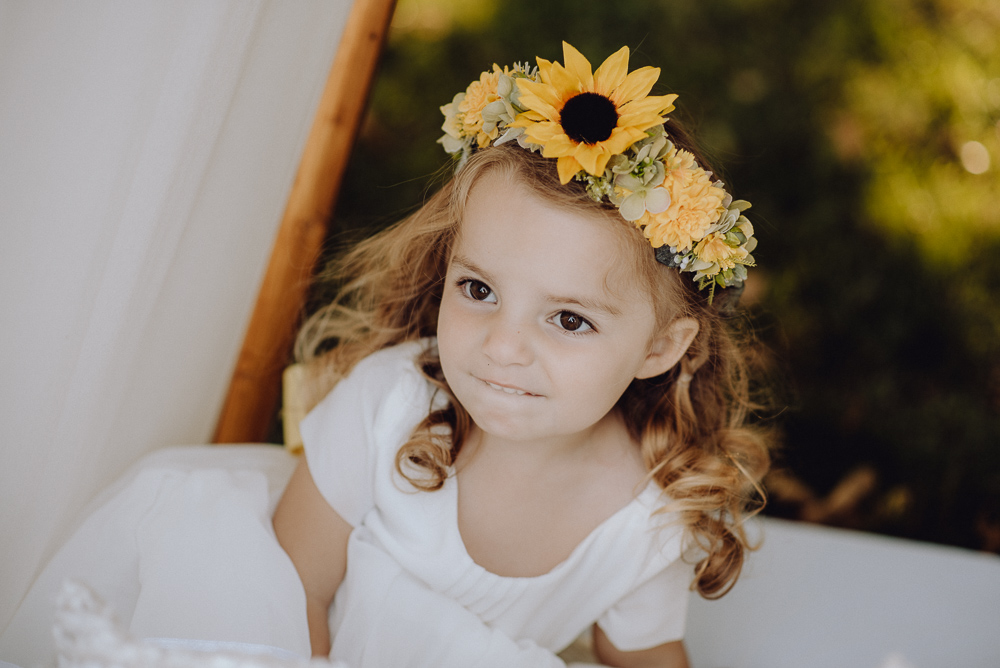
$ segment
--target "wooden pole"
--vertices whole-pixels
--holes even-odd
[[[376,67],[394,10],[395,0],[355,0],[347,21],[294,182],[266,272],[213,438],[216,443],[261,442],[265,437],[281,394],[280,375],[290,359],[290,352],[314,268],[326,237],[330,218],[356,134],[360,125]]]

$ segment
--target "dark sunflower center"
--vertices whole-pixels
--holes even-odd
[[[579,143],[594,144],[605,140],[609,138],[617,124],[619,117],[614,103],[604,96],[591,92],[584,92],[570,99],[564,104],[561,114],[560,123],[564,131],[570,138]]]

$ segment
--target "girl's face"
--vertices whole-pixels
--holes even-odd
[[[437,332],[442,370],[453,392],[480,429],[494,437],[519,441],[558,440],[583,436],[609,412],[634,378],[658,375],[674,364],[682,352],[671,338],[656,337],[656,322],[648,291],[639,287],[630,262],[620,257],[622,242],[606,219],[558,207],[539,198],[526,187],[492,171],[482,176],[470,193],[460,231],[446,274]]]

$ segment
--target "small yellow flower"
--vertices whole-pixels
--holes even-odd
[[[610,57],[594,72],[588,60],[568,43],[563,42],[565,66],[538,57],[540,82],[518,79],[521,106],[528,110],[518,115],[512,127],[525,127],[524,139],[542,147],[542,156],[558,159],[557,168],[562,183],[568,183],[581,169],[594,176],[602,176],[610,158],[623,152],[635,142],[646,137],[646,130],[664,122],[663,115],[674,109],[673,102],[677,95],[647,96],[659,76],[660,68],[642,67],[628,74],[629,49],[624,47]]]
[[[719,270],[732,269],[749,255],[746,249],[741,246],[734,247],[727,244],[724,235],[713,233],[704,238],[695,248],[695,254],[700,260],[717,265]]]
[[[695,243],[702,239],[719,219],[724,209],[723,204],[726,194],[723,189],[714,187],[710,175],[698,166],[692,154],[682,149],[673,149],[664,158],[666,176],[662,186],[670,193],[670,204],[664,211],[654,214],[647,212],[634,223],[641,228],[653,247],[658,248],[665,245],[682,252],[690,250]]]
[[[583,182],[587,192],[595,201],[610,201],[624,218],[639,228],[655,250],[656,261],[692,275],[699,289],[709,288],[708,300],[711,304],[715,288],[740,285],[747,279],[747,267],[756,266],[752,253],[757,245],[753,227],[743,214],[750,202],[732,199],[721,181],[713,182],[711,173],[699,166],[693,154],[674,146],[664,125],[665,115],[674,109],[675,95],[649,96],[661,70],[647,66],[628,73],[629,48],[623,47],[592,72],[591,63],[569,44],[563,41],[564,65],[538,58],[536,69],[520,63],[502,69],[496,64],[440,109],[445,118],[439,143],[455,158],[457,172],[474,151],[516,140],[521,147],[557,160],[557,172],[564,185],[575,178]]]
[[[495,126],[489,133],[483,131],[483,109],[491,103],[501,99],[497,91],[499,78],[503,71],[495,63],[492,71],[482,73],[478,81],[474,81],[468,86],[464,98],[458,106],[464,134],[468,136],[475,136],[480,149],[487,146],[500,134]]]

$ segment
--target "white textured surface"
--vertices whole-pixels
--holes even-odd
[[[764,543],[760,550],[750,555],[744,572],[733,591],[717,602],[694,597],[689,607],[687,644],[695,668],[995,668],[1000,667],[1000,556],[779,520],[763,520]]]
[[[296,656],[289,652],[267,646],[244,643],[217,643],[201,641],[161,640],[138,640],[123,630],[115,620],[114,611],[88,588],[80,583],[66,581],[57,600],[56,622],[53,629],[60,668],[307,668],[347,668],[341,663]]]
[[[66,579],[85,583],[111,605],[124,628],[137,637],[164,637],[266,644],[301,654],[309,653],[304,593],[295,569],[275,539],[269,518],[297,461],[280,448],[266,445],[182,447],[162,449],[146,457],[96,498],[85,519],[38,577],[0,638],[0,657],[30,668],[55,665],[51,633],[55,601]]]
[[[0,403],[0,631],[37,572],[58,545],[88,500],[142,455],[166,444],[206,442],[210,437],[298,162],[350,5],[350,0],[179,0],[171,2],[0,0]]]

